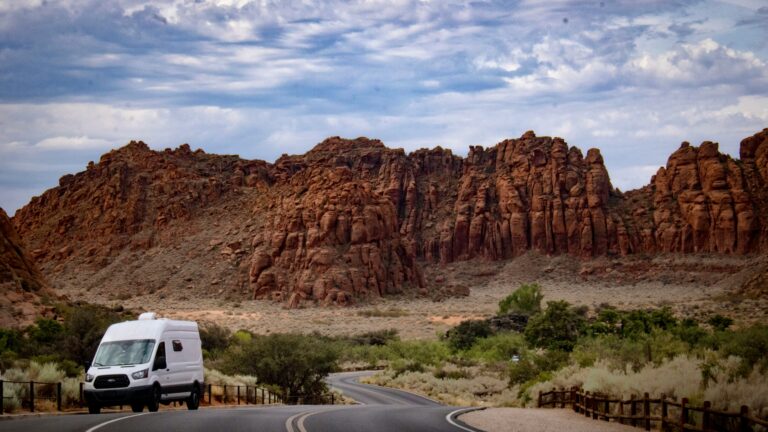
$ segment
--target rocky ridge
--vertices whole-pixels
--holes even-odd
[[[684,143],[643,189],[622,193],[612,186],[600,152],[591,148],[586,155],[560,138],[537,137],[532,131],[489,148],[473,145],[465,159],[439,147],[411,152],[387,148],[379,140],[328,138],[304,155],[282,156],[274,164],[189,150],[187,145],[157,153],[138,141],[108,153],[84,172],[62,178],[59,186],[34,199],[13,217],[19,233],[56,282],[88,268],[104,282],[106,272],[131,251],[131,259],[158,262],[161,256],[181,250],[198,267],[211,267],[225,259],[230,265],[220,270],[220,286],[203,288],[220,295],[224,285],[234,297],[271,298],[295,307],[305,302],[342,305],[360,299],[403,293],[426,295],[441,288],[439,282],[425,278],[423,269],[471,259],[506,260],[533,250],[552,255],[567,254],[583,258],[644,253],[703,253],[748,254],[768,252],[768,129],[742,141],[739,160],[720,153],[716,143],[706,142],[697,147]],[[170,287],[173,294],[194,280],[175,265],[165,267],[168,274],[154,289]]]
[[[28,324],[46,308],[42,303],[42,297],[51,294],[45,280],[32,259],[23,249],[21,240],[4,210],[0,207],[0,326],[12,326]]]

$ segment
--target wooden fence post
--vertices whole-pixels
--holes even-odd
[[[577,400],[577,394],[576,387],[572,385],[571,390],[569,398],[570,396],[570,401],[574,412],[578,413]]]
[[[609,399],[606,399],[604,403],[604,410],[605,416],[604,420],[607,422],[611,421],[610,420],[609,418],[610,412],[610,403]]]
[[[630,413],[631,419],[630,424],[634,427],[638,426],[637,425],[637,420],[635,417],[637,414],[637,409],[636,405],[635,396],[633,393],[630,397]]]
[[[561,386],[559,395],[560,403],[560,408],[565,408],[565,398],[566,392],[564,387],[562,387]]]
[[[619,399],[619,424],[624,424],[624,398],[620,396]]]
[[[57,386],[57,409],[58,411],[62,411],[62,383],[58,381]]]
[[[750,432],[750,422],[748,417],[749,415],[749,410],[748,406],[742,405],[740,410],[739,425],[739,432]]]
[[[702,427],[706,432],[706,430],[711,428],[711,421],[710,414],[711,402],[709,401],[705,401],[703,405],[702,418]]]
[[[208,386],[208,401],[209,405],[212,405],[212,384],[209,383]]]
[[[540,408],[542,407],[542,391],[540,391],[539,390],[538,395],[537,407]]]
[[[643,407],[644,415],[645,430],[650,432],[651,428],[651,421],[650,408],[649,393],[645,392],[644,395]]]
[[[681,431],[685,431],[685,425],[687,421],[688,413],[688,407],[687,409],[688,399],[686,398],[682,398],[681,402],[680,411],[679,428]]]
[[[3,415],[4,411],[4,381],[0,379],[0,415]]]
[[[660,429],[661,431],[665,431],[667,422],[668,412],[667,397],[664,393],[661,396],[661,420]]]
[[[34,381],[30,381],[30,391],[29,389],[30,397],[30,408],[31,412],[35,412],[34,389]]]
[[[590,407],[590,393],[591,392],[587,391],[584,394],[584,413],[585,417],[589,417],[590,415],[590,411],[589,413]]]
[[[593,407],[592,418],[594,419],[598,419],[599,417],[599,402],[600,400],[598,395],[594,394],[593,393],[593,398],[592,409]]]

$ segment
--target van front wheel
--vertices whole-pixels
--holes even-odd
[[[159,408],[161,396],[161,390],[159,385],[155,385],[152,389],[152,393],[149,401],[147,405],[148,411],[153,412],[157,412]]]
[[[187,404],[188,410],[197,410],[199,406],[200,400],[200,394],[199,387],[196,383],[192,389],[190,396],[187,400]]]

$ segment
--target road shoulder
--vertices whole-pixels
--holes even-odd
[[[561,432],[565,430],[572,432],[628,432],[638,430],[629,426],[588,419],[575,413],[569,409],[544,409],[522,408],[489,408],[481,411],[473,411],[460,415],[459,419],[468,425],[487,432]]]

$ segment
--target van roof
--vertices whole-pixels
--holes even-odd
[[[163,319],[156,319],[152,320],[139,320],[127,321],[111,325],[107,330],[101,342],[124,340],[151,339],[159,339],[165,331],[170,331],[191,332],[198,338],[198,326],[196,322],[190,321],[183,321]]]

